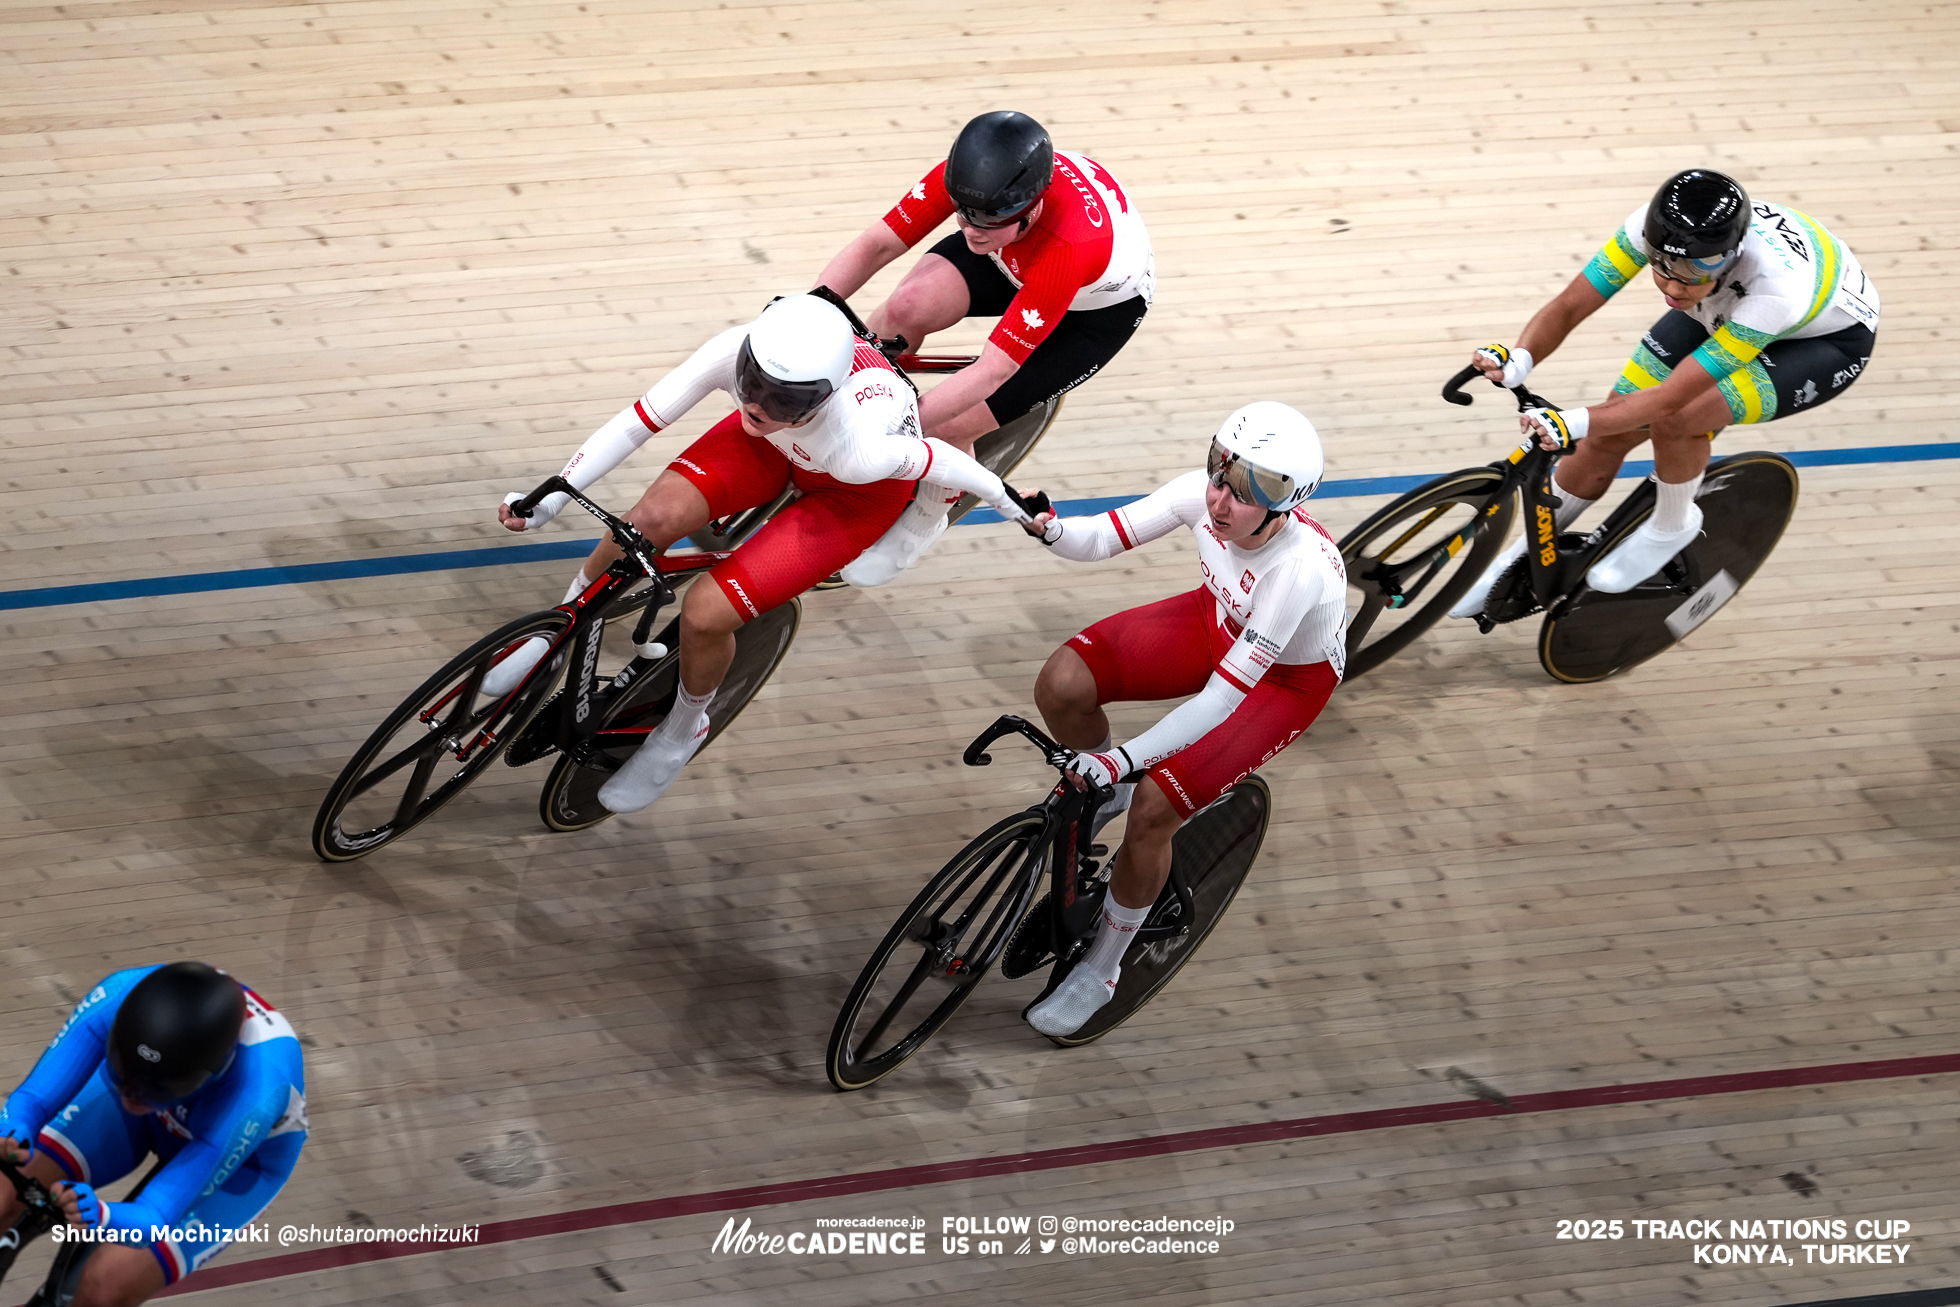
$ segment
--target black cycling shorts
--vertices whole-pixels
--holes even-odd
[[[1854,324],[1824,336],[1773,341],[1754,361],[1717,381],[1736,424],[1767,423],[1828,402],[1860,376],[1873,354],[1876,334],[1864,324]],[[1686,312],[1670,310],[1651,327],[1615,385],[1615,395],[1656,386],[1709,338],[1710,331]]]
[[[1068,311],[1014,374],[985,400],[996,423],[1004,424],[1069,391],[1094,375],[1120,351],[1141,324],[1148,307],[1141,295],[1103,309]],[[950,261],[965,280],[970,296],[967,316],[999,317],[1006,312],[1018,290],[989,256],[974,254],[957,231],[938,242],[928,251]]]

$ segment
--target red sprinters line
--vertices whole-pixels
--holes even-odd
[[[412,1242],[339,1245],[204,1269],[157,1296],[171,1296],[417,1254],[507,1242],[685,1216],[1222,1148],[1268,1144],[1319,1136],[1620,1104],[1960,1072],[1960,1053],[1752,1072],[1519,1095],[1505,1107],[1480,1099],[1256,1123],[953,1162],[934,1163],[631,1202],[482,1224],[474,1244]]]

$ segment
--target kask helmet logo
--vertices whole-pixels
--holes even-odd
[[[146,1044],[139,1043],[137,1051],[144,1060],[154,1064],[162,1061],[162,1054]]]

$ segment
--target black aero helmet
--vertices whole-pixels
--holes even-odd
[[[948,156],[944,174],[946,188],[955,205],[970,226],[989,228],[1008,226],[1041,196],[1053,179],[1054,149],[1047,131],[1034,119],[1016,111],[995,111],[975,117],[961,130]]]
[[[1674,175],[1660,186],[1647,210],[1643,233],[1653,264],[1669,279],[1689,284],[1702,284],[1714,279],[1734,261],[1750,223],[1750,201],[1741,185],[1726,175],[1711,170],[1692,169]]]
[[[111,1075],[127,1095],[153,1105],[167,1105],[187,1097],[224,1070],[233,1055],[246,1014],[244,994],[237,983],[222,972],[200,962],[179,962],[162,966],[139,981],[124,998],[111,1028],[107,1058]]]

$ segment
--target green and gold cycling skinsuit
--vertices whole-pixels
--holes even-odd
[[[1756,201],[1740,255],[1716,288],[1690,310],[1671,310],[1651,328],[1623,370],[1613,393],[1623,394],[1660,385],[1686,357],[1715,377],[1735,423],[1763,423],[1830,400],[1860,375],[1868,363],[1880,312],[1879,293],[1850,250],[1820,223],[1786,206]],[[1597,291],[1610,298],[1648,265],[1643,204],[1593,258],[1583,273]]]

